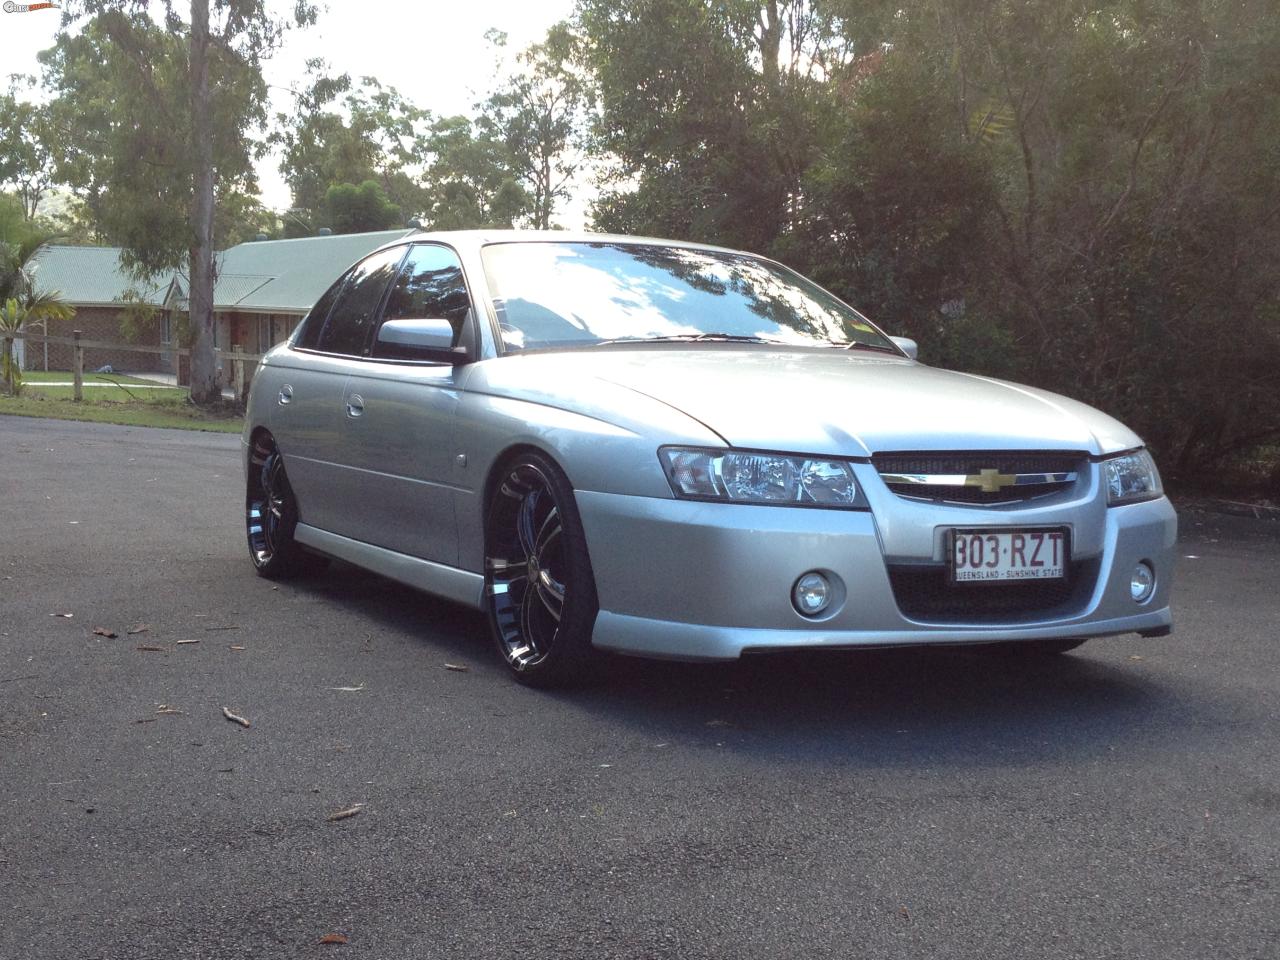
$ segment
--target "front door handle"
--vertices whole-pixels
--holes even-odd
[[[364,400],[357,394],[352,394],[347,398],[346,405],[346,411],[349,418],[358,418],[364,413]]]
[[[279,391],[278,402],[281,405],[286,405],[290,403],[293,397],[293,389],[291,385],[285,383]]]

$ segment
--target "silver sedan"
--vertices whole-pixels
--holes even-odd
[[[681,659],[732,659],[747,651],[929,644],[996,644],[1026,652],[1060,653],[1098,635],[1167,635],[1176,518],[1143,441],[1121,423],[1083,404],[1034,388],[926,366],[915,359],[915,343],[888,336],[854,309],[779,263],[745,253],[672,241],[570,233],[462,232],[415,235],[370,254],[333,283],[289,340],[268,353],[254,376],[244,436],[248,549],[259,574],[282,578],[337,558],[488,613],[494,644],[517,679],[537,686],[573,682],[592,672],[602,651]]]

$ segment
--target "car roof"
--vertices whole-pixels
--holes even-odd
[[[475,248],[490,244],[519,242],[612,243],[668,246],[736,254],[759,255],[726,247],[662,238],[581,231],[514,229],[473,229],[469,230],[437,231],[423,230],[397,239],[378,248],[380,250],[408,243],[428,241]]]

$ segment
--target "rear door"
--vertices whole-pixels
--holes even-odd
[[[288,475],[298,499],[301,521],[338,534],[357,529],[361,503],[345,483],[344,389],[349,375],[364,351],[364,345],[389,284],[406,250],[403,246],[374,253],[354,267],[325,294],[309,314],[281,365],[275,412],[269,423],[283,454]]]
[[[455,505],[462,465],[456,462],[455,421],[460,379],[466,375],[467,366],[408,359],[378,345],[376,334],[381,322],[398,319],[447,319],[454,328],[454,346],[474,344],[475,321],[460,259],[451,248],[438,244],[413,244],[388,295],[382,316],[370,332],[369,355],[354,368],[344,387],[345,424],[343,448],[349,471],[346,489],[360,491],[362,539],[395,551],[454,566],[458,557]]]

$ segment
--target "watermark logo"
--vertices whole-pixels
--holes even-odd
[[[21,13],[30,12],[47,9],[59,9],[59,4],[51,2],[25,3],[18,3],[13,0],[4,0],[3,9],[4,13]]]

